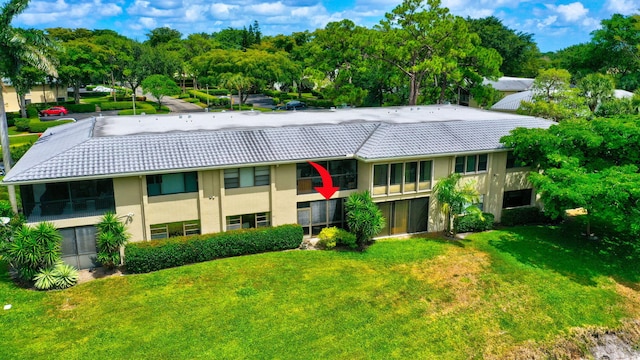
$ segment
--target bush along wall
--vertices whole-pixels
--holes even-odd
[[[532,206],[530,207],[522,207],[507,209],[502,210],[501,225],[506,226],[528,225],[533,224],[545,224],[552,221],[537,207]]]
[[[490,213],[482,213],[482,219],[479,213],[471,213],[463,216],[456,217],[454,221],[456,230],[461,233],[468,232],[477,232],[489,230],[493,228],[494,219],[494,215]]]
[[[128,243],[125,248],[125,263],[127,271],[131,273],[144,273],[177,266],[211,260],[218,258],[298,248],[302,242],[303,234],[302,226],[297,225],[283,225],[278,227],[235,230],[219,233],[180,237],[144,242],[136,242]]]

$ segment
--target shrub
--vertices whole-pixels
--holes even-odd
[[[235,230],[220,233],[171,238],[167,239],[128,243],[125,248],[125,263],[128,271],[132,273],[143,273],[193,263],[211,260],[217,258],[298,248],[301,243],[303,236],[302,226],[296,225],[283,225],[279,227]]]
[[[50,267],[41,269],[34,277],[34,286],[38,289],[42,290],[63,289],[69,288],[77,283],[79,278],[78,270],[71,266],[59,260],[55,265]]]
[[[104,102],[100,104],[101,111],[116,110],[132,109],[133,105],[132,101],[118,101],[114,102]],[[138,104],[135,105],[138,106]]]
[[[39,111],[37,107],[38,106],[32,105],[31,104],[27,106],[27,117],[30,118],[39,118]]]
[[[501,219],[501,225],[506,226],[526,225],[531,224],[541,224],[548,223],[550,220],[538,207],[532,206],[530,207],[521,207],[509,209],[503,209]]]
[[[8,127],[15,126],[15,119],[20,117],[20,116],[19,112],[13,112],[9,113],[6,113],[7,121],[7,125]]]
[[[15,121],[15,126],[17,131],[28,131],[30,126],[30,122],[31,120],[27,118],[16,118]]]
[[[98,232],[97,239],[97,246],[98,248],[97,259],[106,269],[113,269],[121,263],[120,254],[120,250],[131,236],[126,231],[125,224],[119,221],[115,214],[108,211],[97,225]]]
[[[478,232],[492,229],[494,221],[494,215],[490,213],[482,213],[482,219],[479,213],[470,213],[465,215],[456,217],[454,220],[454,225],[458,232]]]
[[[32,122],[29,127],[29,132],[32,133],[42,133],[48,129],[48,128],[62,125],[67,123],[71,123],[73,121],[71,120],[59,120],[59,121],[37,122]]]
[[[151,104],[144,102],[138,104],[136,101],[136,115],[141,115],[143,112],[148,115],[149,114],[155,114],[158,112],[156,108],[156,107]],[[125,109],[127,110],[122,110],[118,112],[118,115],[133,115],[133,109]]]
[[[334,105],[332,101],[324,100],[316,100],[309,99],[305,100],[306,104],[311,107],[328,108],[334,107]]]
[[[360,250],[364,250],[365,245],[384,228],[385,221],[381,211],[378,207],[372,200],[368,191],[360,193],[354,193],[349,196],[345,204],[346,220],[350,230],[356,237],[357,245]]]
[[[323,228],[318,237],[318,243],[319,247],[329,250],[337,246],[345,246],[354,249],[357,247],[356,236],[345,230],[340,228],[335,227]]]
[[[6,250],[6,254],[10,264],[17,272],[20,279],[26,282],[30,282],[41,269],[52,267],[60,258],[60,252],[62,237],[53,224],[48,222],[42,222],[33,227],[23,225],[13,233],[13,239]]]
[[[70,111],[68,112],[78,113],[95,112],[96,108],[95,104],[68,104],[64,106]]]

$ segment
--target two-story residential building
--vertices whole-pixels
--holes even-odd
[[[369,190],[385,216],[387,223],[382,236],[440,230],[445,226],[437,203],[432,197],[432,188],[437,180],[454,172],[476,180],[484,211],[493,213],[499,221],[502,208],[532,204],[536,197],[526,178],[527,169],[518,168],[498,139],[516,127],[547,128],[553,123],[543,119],[449,105],[391,108],[369,108],[329,111],[203,113],[184,115],[166,115],[99,117],[49,129],[4,178],[4,184],[19,184],[24,214],[30,223],[52,220],[64,235],[63,252],[65,260],[82,268],[92,267],[91,259],[95,254],[95,225],[106,211],[113,211],[126,221],[134,242],[179,235],[219,232],[232,229],[298,223],[310,237],[326,226],[344,226],[344,201],[352,192]],[[328,170],[338,190],[328,201],[313,188],[323,184],[320,175],[308,161],[317,162]]]

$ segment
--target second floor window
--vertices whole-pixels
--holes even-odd
[[[332,178],[333,186],[337,187],[341,190],[357,189],[357,161],[353,159],[347,159],[345,160],[321,161],[315,162],[328,170]],[[297,189],[297,194],[305,194],[314,192],[314,187],[319,186],[323,186],[323,182],[319,173],[308,163],[300,163],[296,165]]]
[[[455,173],[468,173],[487,172],[488,154],[477,154],[479,155],[459,156],[455,158]]]
[[[257,167],[251,167],[228,169],[224,169],[224,185],[226,189],[268,185],[270,184],[270,166],[259,166]]]
[[[160,175],[147,175],[147,188],[148,196],[166,195],[173,194],[194,192],[198,192],[197,172],[189,172],[187,173],[159,174]]]
[[[405,192],[420,190],[428,190],[431,186],[431,181],[432,161],[429,160],[425,161],[400,163],[382,164],[374,164],[373,175],[373,194],[376,195]]]

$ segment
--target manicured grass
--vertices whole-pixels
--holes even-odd
[[[10,136],[9,140],[10,146],[11,147],[18,146],[29,143],[35,143],[38,139],[40,135],[38,134],[31,134],[25,133],[25,135],[17,136]]]
[[[365,252],[290,251],[224,259],[151,273],[97,280],[68,290],[46,293],[15,288],[4,270],[0,276],[0,304],[13,304],[12,310],[1,312],[0,357],[13,358],[104,358],[183,358],[378,359],[401,358],[441,359],[504,358],[519,348],[546,346],[568,336],[570,328],[590,326],[618,327],[622,318],[640,318],[640,277],[636,265],[611,262],[594,254],[590,246],[564,235],[561,229],[538,227],[523,227],[474,235],[462,241],[446,241],[428,238],[394,239],[379,241]]]

